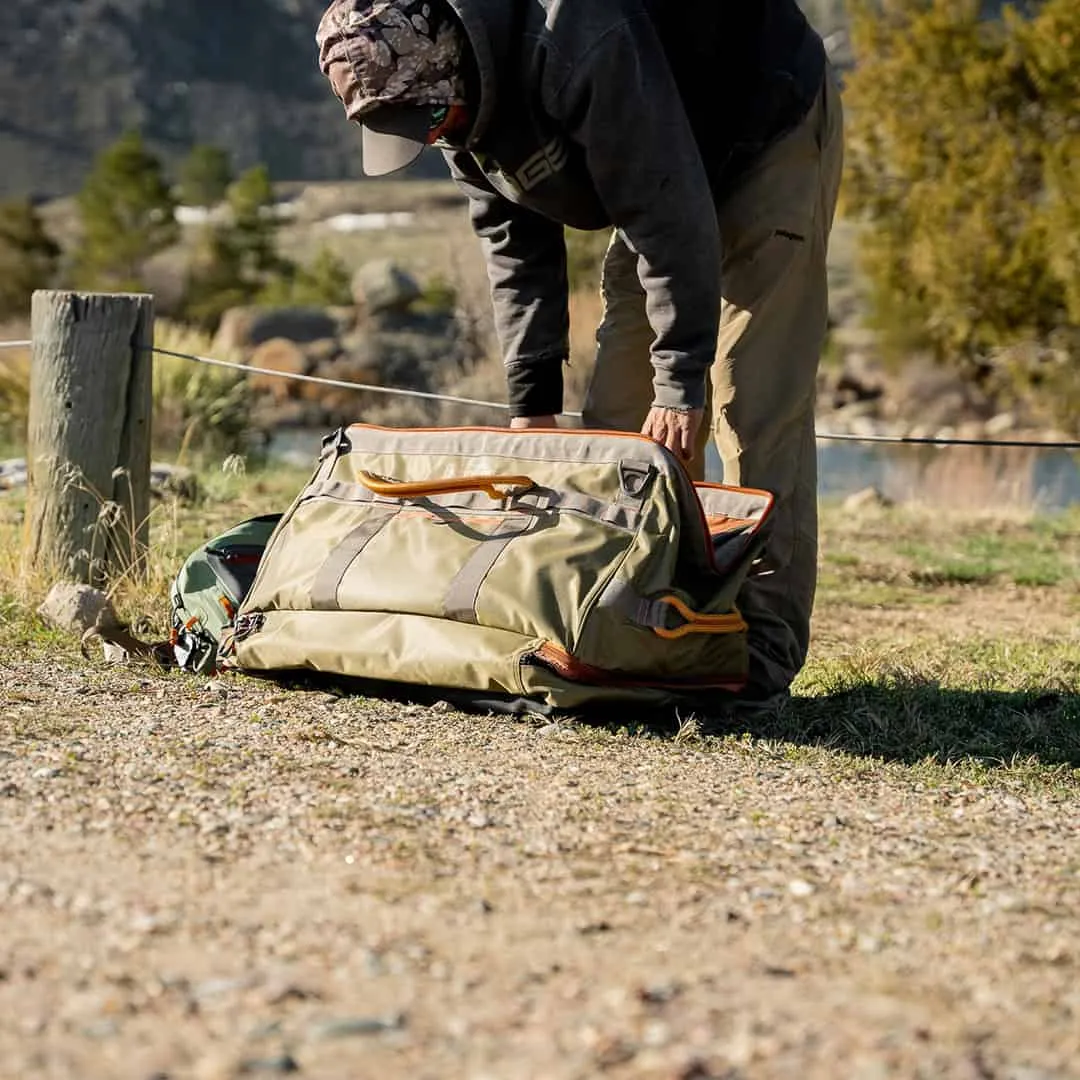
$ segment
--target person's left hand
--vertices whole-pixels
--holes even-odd
[[[697,435],[703,421],[704,409],[684,411],[653,406],[650,410],[642,429],[642,434],[660,443],[686,463],[694,456]]]

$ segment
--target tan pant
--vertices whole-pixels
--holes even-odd
[[[843,121],[839,90],[831,69],[813,107],[801,125],[767,148],[736,189],[717,208],[723,247],[721,316],[717,357],[711,373],[711,405],[692,471],[700,478],[704,469],[703,454],[710,432],[716,440],[726,484],[765,488],[777,496],[764,573],[747,580],[738,601],[750,627],[751,693],[766,694],[785,689],[805,662],[817,575],[817,481],[814,421],[816,375],[827,326],[826,252],[842,170]],[[605,313],[597,334],[597,362],[583,410],[587,427],[639,431],[652,401],[652,368],[647,359],[653,338],[634,257],[616,234],[605,258],[602,286]]]

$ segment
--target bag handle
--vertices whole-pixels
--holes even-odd
[[[659,598],[654,603],[672,607],[686,622],[681,626],[671,629],[660,626],[653,626],[654,633],[659,637],[670,640],[677,639],[693,633],[708,634],[720,634],[741,632],[747,630],[747,624],[738,612],[719,614],[704,614],[693,611],[677,596],[670,594]]]
[[[500,499],[532,488],[536,485],[531,478],[523,475],[476,475],[424,481],[406,482],[383,477],[361,470],[358,474],[358,480],[376,495],[398,498],[411,498],[478,490],[486,493],[493,499]],[[509,492],[498,489],[511,488]]]

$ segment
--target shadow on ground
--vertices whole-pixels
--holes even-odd
[[[1032,691],[960,690],[927,683],[908,686],[862,685],[815,697],[794,697],[782,707],[753,716],[739,716],[737,712],[703,721],[702,729],[710,733],[748,733],[757,737],[830,748],[854,754],[911,764],[933,757],[940,761],[974,759],[989,765],[1007,765],[1018,759],[1035,759],[1044,764],[1080,767],[1080,692],[1048,690]]]
[[[946,688],[930,681],[902,684],[860,684],[813,696],[794,696],[779,705],[749,710],[735,703],[715,712],[700,700],[662,709],[640,709],[628,701],[585,712],[561,713],[518,698],[471,694],[450,690],[324,677],[311,673],[296,673],[274,681],[352,696],[365,696],[423,705],[444,702],[465,712],[511,714],[544,724],[561,721],[582,723],[611,731],[683,739],[692,732],[705,737],[743,735],[910,764],[933,758],[941,762],[965,759],[991,766],[1009,765],[1020,759],[1033,759],[1044,765],[1080,767],[1080,691],[1040,689],[1025,691],[969,690]]]

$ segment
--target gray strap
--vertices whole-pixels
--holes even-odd
[[[511,540],[527,531],[537,519],[528,516],[502,523],[497,533],[481,542],[461,567],[449,585],[443,601],[443,617],[475,625],[478,621],[477,605],[480,588],[496,562]]]
[[[351,531],[330,553],[317,572],[311,590],[310,602],[312,610],[332,611],[339,610],[338,591],[345,575],[353,563],[372,539],[399,512],[397,508],[388,508],[384,510],[373,511],[365,521]]]
[[[549,505],[553,508],[578,512],[589,517],[632,532],[636,530],[640,513],[639,506],[621,505],[617,502],[608,503],[590,496],[567,492],[552,493]]]
[[[606,586],[598,600],[596,607],[613,611],[634,624],[649,628],[664,628],[667,624],[668,606],[641,597],[628,583],[614,578]]]
[[[636,509],[640,508],[649,492],[657,472],[655,465],[645,461],[621,460],[619,464],[620,488],[619,503]]]

